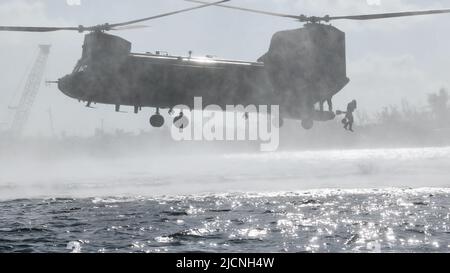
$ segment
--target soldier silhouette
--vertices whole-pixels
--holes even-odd
[[[323,112],[324,110],[324,104],[327,103],[329,111],[329,112],[333,112],[333,107],[332,98],[326,98],[328,99],[321,100],[320,103],[320,111]]]
[[[357,109],[357,102],[358,101],[354,100],[348,104],[347,109],[346,115],[344,121],[343,119],[344,129],[353,132],[353,128],[354,120],[353,112]]]

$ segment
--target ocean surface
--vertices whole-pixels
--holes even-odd
[[[397,149],[291,152],[264,154],[181,155],[161,157],[93,158],[38,159],[28,156],[0,159],[0,252],[254,252],[450,252],[450,148],[424,148],[420,149]]]

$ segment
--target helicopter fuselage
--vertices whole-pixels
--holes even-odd
[[[206,104],[214,104],[222,107],[228,105],[271,105],[276,103],[272,87],[267,77],[263,63],[212,59],[207,57],[203,58],[173,56],[162,54],[137,54],[131,53],[117,68],[107,67],[92,67],[88,64],[79,66],[73,73],[59,80],[59,87],[66,95],[79,100],[105,104],[161,108],[172,108],[177,105],[193,106],[193,97],[201,97]]]
[[[116,105],[116,110],[120,105],[133,106],[137,109],[144,107],[165,108],[171,109],[179,105],[194,106],[194,97],[201,97],[206,105],[216,105],[224,109],[229,105],[279,105],[282,117],[287,119],[325,121],[334,119],[334,113],[315,111],[314,105],[339,92],[348,82],[345,69],[345,42],[341,41],[340,31],[334,29],[303,31],[304,29],[275,33],[269,52],[256,62],[225,60],[208,57],[201,58],[188,56],[173,56],[163,53],[147,53],[143,54],[131,53],[131,43],[119,37],[99,32],[94,32],[87,35],[83,46],[83,55],[72,73],[58,80],[59,89],[65,94],[75,99],[88,102]],[[323,49],[324,39],[335,44]],[[319,39],[315,42],[322,45],[323,50],[310,42]],[[337,45],[338,54],[332,50]]]

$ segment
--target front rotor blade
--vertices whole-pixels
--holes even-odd
[[[215,6],[232,9],[244,11],[261,14],[267,15],[280,17],[297,19],[300,20],[301,18],[301,16],[300,16],[285,14],[270,12],[259,10],[252,9],[239,7],[235,6],[226,5],[220,4],[216,4]],[[210,2],[195,0],[184,0],[188,2],[206,4]]]
[[[330,17],[329,20],[338,20],[342,19],[355,20],[371,20],[380,19],[393,18],[402,17],[417,16],[426,15],[441,14],[450,13],[450,9],[443,9],[441,10],[434,10],[422,11],[404,12],[392,13],[376,14],[362,15],[344,16],[340,16]]]
[[[125,30],[139,29],[148,28],[149,28],[149,26],[143,25],[130,25],[128,26],[122,26],[116,27],[110,30],[120,31]]]
[[[24,32],[49,32],[65,30],[71,30],[78,31],[81,29],[78,27],[32,27],[12,26],[0,26],[0,31],[5,31]]]
[[[121,23],[113,24],[110,25],[111,28],[117,28],[115,27],[125,26],[133,24],[151,20],[169,16],[194,10],[205,8],[210,6],[217,5],[223,3],[231,1],[229,0],[224,0],[216,2],[210,3],[209,3],[194,7],[190,8],[188,8],[176,11],[158,15],[146,18],[130,21]]]
[[[199,6],[184,9],[154,16],[137,20],[115,24],[107,24],[89,27],[85,27],[81,26],[77,27],[35,27],[13,26],[0,26],[0,31],[23,32],[48,32],[61,31],[65,30],[82,32],[87,31],[98,31],[119,30],[126,29],[121,27],[129,26],[133,24],[150,20],[164,17],[177,14],[207,7],[231,1],[229,0],[223,0],[217,2],[204,4]],[[130,27],[133,28],[140,28],[143,26]]]

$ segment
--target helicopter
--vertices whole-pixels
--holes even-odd
[[[59,90],[69,97],[85,102],[88,108],[97,103],[114,105],[116,111],[120,112],[121,106],[132,106],[136,115],[145,107],[155,108],[156,112],[150,117],[150,124],[158,129],[166,123],[160,109],[168,109],[171,115],[177,105],[186,105],[192,109],[194,105],[194,98],[199,97],[208,105],[217,105],[223,109],[228,105],[278,105],[280,109],[279,126],[283,124],[284,119],[300,120],[303,129],[312,129],[315,121],[322,122],[334,120],[337,115],[332,111],[317,110],[315,106],[329,99],[341,91],[350,82],[346,69],[346,41],[345,33],[337,28],[326,23],[336,20],[367,20],[450,13],[450,9],[374,14],[342,16],[312,16],[284,14],[225,5],[229,0],[210,2],[194,0],[186,0],[200,5],[194,7],[132,21],[114,24],[105,24],[88,27],[36,27],[0,26],[0,31],[45,32],[65,30],[69,31],[88,32],[85,36],[81,58],[72,72],[56,81]],[[212,6],[293,19],[303,24],[302,28],[277,32],[273,35],[268,52],[255,62],[221,59],[210,56],[204,57],[193,57],[191,52],[186,56],[174,56],[165,52],[131,53],[131,42],[117,36],[108,34],[109,31],[140,27],[138,23]]]

